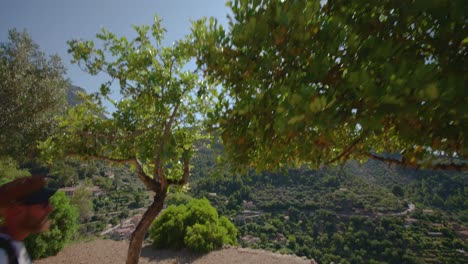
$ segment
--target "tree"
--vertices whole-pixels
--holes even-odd
[[[14,29],[9,31],[8,42],[0,43],[0,156],[10,156],[19,161],[33,157],[37,154],[36,141],[45,139],[55,126],[54,116],[63,110],[66,103],[65,98],[68,82],[64,78],[65,69],[57,55],[47,58],[26,32],[21,32]]]
[[[93,195],[92,190],[91,190],[89,185],[81,185],[77,187],[76,187],[72,197],[71,200],[71,204],[75,206],[77,208],[80,222],[81,221],[85,221],[92,217],[94,213],[93,208],[93,199],[92,201]]]
[[[55,178],[55,182],[59,187],[69,186],[73,186],[77,183],[79,179],[78,170],[78,164],[74,164],[71,160],[61,160],[55,162],[51,166],[49,175]]]
[[[253,166],[260,169],[275,169],[283,165],[297,165],[304,162],[315,167],[353,159],[361,160],[371,158],[409,166],[445,169],[468,169],[465,159],[468,145],[465,139],[468,124],[466,103],[468,99],[467,80],[468,60],[466,14],[463,10],[464,1],[365,1],[328,0],[323,6],[319,0],[281,1],[238,0],[228,2],[233,14],[227,31],[213,19],[194,22],[193,34],[197,43],[197,63],[209,80],[221,86],[216,110],[211,116],[213,127],[221,129],[221,136],[231,161],[243,167]],[[401,153],[394,157],[385,153]]]
[[[76,208],[71,205],[68,197],[66,197],[65,193],[59,191],[49,200],[54,208],[54,209],[50,216],[51,224],[49,230],[43,233],[35,234],[31,235],[25,240],[25,244],[32,259],[36,259],[55,255],[64,248],[65,244],[69,241],[78,229],[78,212]]]
[[[198,75],[187,70],[184,66],[192,56],[192,42],[184,40],[178,41],[172,46],[163,47],[162,42],[164,30],[157,15],[152,26],[133,26],[138,36],[130,41],[123,37],[119,38],[104,28],[96,37],[103,42],[102,48],[97,48],[92,41],[81,41],[73,40],[69,42],[70,52],[73,56],[73,62],[78,63],[84,70],[92,75],[103,73],[109,77],[109,81],[101,85],[100,92],[89,96],[84,103],[69,110],[65,118],[60,119],[60,132],[52,136],[40,146],[46,157],[75,156],[91,159],[98,159],[118,164],[130,164],[147,189],[155,192],[154,199],[131,237],[127,259],[128,264],[138,262],[142,243],[149,226],[162,209],[169,185],[183,186],[187,183],[190,169],[189,163],[193,152],[193,143],[200,135],[202,111],[209,106],[210,99],[205,92],[208,87],[200,81]],[[110,99],[109,94],[114,81],[119,83],[121,99],[117,101]],[[108,100],[117,109],[107,118],[103,118],[105,111],[101,100]]]
[[[403,188],[399,185],[394,185],[392,188],[392,193],[396,196],[400,197],[404,197],[404,192]]]

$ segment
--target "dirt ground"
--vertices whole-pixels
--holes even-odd
[[[145,264],[150,263],[177,264],[184,264],[188,263],[199,264],[218,264],[222,263],[229,264],[310,264],[315,262],[307,259],[295,256],[276,254],[268,251],[231,247],[216,251],[203,255],[197,255],[184,250],[180,251],[160,250],[155,250],[148,246],[143,246],[139,263]],[[68,247],[63,250],[56,256],[35,261],[36,264],[86,264],[90,263],[103,264],[108,264],[125,263],[128,242],[107,240],[95,240],[95,241],[79,243]]]

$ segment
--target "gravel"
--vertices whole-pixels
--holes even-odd
[[[154,250],[148,245],[143,247],[140,257],[140,263],[187,264],[185,263],[202,264],[218,264],[222,263],[229,264],[305,264],[316,263],[312,260],[290,255],[283,255],[261,250],[256,250],[245,248],[230,247],[208,253],[204,255],[197,255],[185,250],[178,251],[164,250]],[[72,245],[64,249],[56,256],[51,257],[35,261],[36,264],[57,264],[61,263],[72,264],[84,264],[93,263],[106,264],[125,263],[128,242],[123,241],[101,240],[95,240],[93,241],[80,243]]]

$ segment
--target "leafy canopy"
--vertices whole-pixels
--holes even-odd
[[[182,180],[182,175],[188,176],[188,161],[193,152],[192,147],[193,141],[200,136],[200,118],[209,103],[209,97],[205,96],[206,84],[200,81],[198,75],[186,69],[185,64],[190,60],[193,50],[190,42],[181,40],[168,47],[162,46],[163,35],[165,31],[156,15],[153,26],[133,26],[138,36],[132,40],[122,37],[118,37],[104,28],[96,37],[103,43],[97,45],[92,41],[73,40],[69,42],[70,50],[74,62],[91,75],[103,74],[108,76],[109,80],[101,85],[100,92],[86,97],[84,103],[68,111],[66,117],[60,119],[61,132],[48,139],[41,147],[48,158],[66,155],[73,155],[84,157],[101,159],[118,163],[129,163],[138,168],[140,178],[150,189],[155,190],[155,183]],[[102,104],[103,99],[108,101],[117,109],[109,115]],[[110,92],[119,86],[120,100],[110,99]]]
[[[306,162],[315,167],[345,160],[372,157],[406,165],[449,169],[467,168],[450,159],[454,157],[465,159],[468,145],[464,139],[468,130],[467,49],[467,31],[464,1],[430,1],[426,0],[404,1],[329,0],[321,6],[320,1],[288,1],[237,0],[229,2],[233,14],[227,30],[218,25],[215,19],[194,22],[193,33],[198,44],[197,62],[209,80],[222,86],[218,104],[211,118],[214,129],[220,127],[223,141],[232,160],[238,164],[264,169]],[[402,156],[394,159],[377,153],[393,153],[401,151]],[[447,159],[440,163],[440,155],[445,155]]]
[[[36,153],[36,141],[45,139],[55,126],[54,116],[63,111],[66,103],[65,98],[68,82],[64,78],[65,69],[59,57],[55,55],[48,58],[26,32],[21,32],[14,29],[8,31],[8,41],[0,43],[0,156],[8,155],[19,161],[34,157]]]

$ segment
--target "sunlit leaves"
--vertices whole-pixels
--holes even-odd
[[[61,131],[42,145],[42,149],[51,156],[70,153],[79,156],[101,158],[112,160],[131,160],[137,159],[142,163],[144,175],[159,181],[164,179],[181,180],[186,168],[185,165],[193,151],[193,142],[200,137],[201,119],[210,102],[204,102],[202,94],[208,94],[209,86],[199,80],[198,74],[188,71],[185,65],[191,58],[195,49],[190,41],[183,39],[170,46],[161,46],[165,30],[161,25],[161,20],[156,16],[151,26],[133,26],[137,36],[133,39],[119,37],[104,28],[97,35],[98,42],[77,40],[69,41],[70,51],[74,58],[73,62],[77,63],[86,71],[92,75],[107,74],[108,80],[100,86],[100,92],[85,98],[84,103],[69,111],[67,116],[61,120]],[[106,113],[101,100],[108,100],[114,105],[115,111],[110,114]],[[120,94],[120,100],[111,100],[109,95],[118,86]]]
[[[224,143],[232,161],[243,167],[276,168],[286,164],[306,162],[314,166],[354,158],[359,159],[373,152],[402,152],[403,163],[419,166],[432,166],[432,159],[441,154],[463,158],[468,148],[464,139],[467,129],[467,92],[466,88],[467,52],[463,34],[456,32],[466,32],[466,15],[459,11],[463,1],[417,1],[410,3],[403,1],[327,1],[322,7],[319,1],[259,1],[240,0],[228,2],[233,12],[228,31],[216,25],[216,21],[201,20],[193,24],[193,34],[197,42],[197,62],[209,80],[222,85],[223,89],[218,97],[219,105],[210,117],[214,128],[220,127]],[[423,151],[417,146],[424,146]]]

